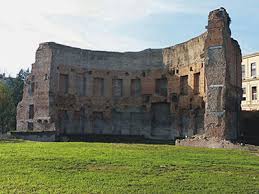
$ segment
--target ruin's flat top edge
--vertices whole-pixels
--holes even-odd
[[[82,48],[71,46],[54,42],[46,42],[40,43],[40,46],[47,46],[55,48],[63,48],[80,50],[82,51],[106,53],[123,54],[145,53],[152,52],[163,52],[163,50],[175,48],[178,46],[185,44],[201,37],[203,37],[207,35],[207,32],[205,32],[203,33],[185,41],[175,45],[162,48],[148,48],[143,50],[131,51],[122,51],[104,50],[98,50],[92,49]]]
[[[122,54],[139,53],[153,51],[157,51],[162,52],[163,48],[148,48],[143,50],[137,51],[116,51],[108,50],[110,51],[106,50],[99,50],[83,48],[76,47],[58,43],[54,42],[44,42],[39,44],[41,45],[39,46],[49,46],[53,48],[63,48],[79,50],[83,51],[94,52],[107,53]]]

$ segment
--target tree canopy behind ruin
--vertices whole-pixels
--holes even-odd
[[[21,100],[22,99],[24,83],[29,73],[29,70],[20,70],[16,77],[14,78],[9,77],[5,82],[0,82],[0,133],[5,133],[8,131],[15,130],[16,128],[16,107]]]

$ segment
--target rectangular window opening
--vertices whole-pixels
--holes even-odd
[[[34,105],[29,105],[29,119],[33,119],[34,117]]]
[[[245,65],[242,65],[242,79],[245,79]]]
[[[121,79],[113,79],[112,82],[112,86],[113,96],[116,97],[121,97],[123,94],[123,80]]]
[[[33,82],[32,81],[29,85],[29,90],[28,91],[30,96],[33,96],[34,95],[35,87],[35,83]]]
[[[93,89],[93,95],[97,97],[105,96],[104,95],[104,79],[102,78],[94,78]]]
[[[67,94],[69,89],[69,78],[67,74],[60,74],[59,85],[59,92],[61,92],[63,94]]]
[[[103,129],[105,125],[104,117],[103,112],[93,112],[93,131],[94,129],[96,134],[101,134]]]
[[[197,94],[195,95],[200,94],[200,73],[195,73],[194,76],[194,94]]]
[[[251,76],[254,77],[256,76],[256,63],[251,63]]]
[[[167,94],[167,91],[168,83],[166,78],[161,78],[163,79],[156,79],[156,94],[161,96],[165,96],[166,98]]]
[[[77,94],[82,97],[82,96],[86,96],[86,88],[87,82],[86,77],[85,77],[82,75],[77,75],[76,81],[77,87]]]
[[[181,76],[180,79],[180,94],[183,95],[188,95],[188,75],[186,76]]]
[[[243,94],[242,101],[246,101],[246,88],[244,88],[246,87],[242,88],[243,92]]]
[[[257,100],[257,87],[255,86],[253,87],[252,88],[252,100]]]
[[[141,96],[141,80],[139,79],[132,79],[131,82],[131,96],[136,97]]]
[[[27,126],[29,131],[33,131],[33,123],[32,122],[28,122],[28,126]]]

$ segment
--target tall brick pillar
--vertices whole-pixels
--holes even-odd
[[[210,12],[209,16],[208,27],[207,25],[208,34],[205,46],[205,62],[206,92],[206,98],[205,119],[204,123],[205,133],[208,137],[214,137],[231,140],[237,139],[239,128],[239,117],[241,98],[241,81],[240,69],[241,67],[241,52],[238,43],[231,38],[231,32],[229,26],[231,21],[228,14],[224,8],[221,8],[214,11]]]

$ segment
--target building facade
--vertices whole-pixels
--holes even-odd
[[[36,53],[36,60],[32,67],[32,71],[26,82],[23,99],[17,109],[17,130],[25,132],[43,132],[52,131],[58,136],[67,135],[74,135],[85,136],[93,134],[98,135],[111,135],[142,136],[149,139],[171,139],[205,133],[209,136],[215,136],[228,139],[236,139],[238,135],[238,122],[242,92],[241,85],[241,52],[238,43],[231,36],[229,15],[223,7],[210,13],[207,31],[199,36],[181,44],[162,49],[149,49],[139,52],[128,52],[124,53],[86,50],[66,46],[50,42],[41,44]]]
[[[259,87],[259,53],[256,53],[244,56],[243,55],[242,68],[242,85],[243,93],[242,106],[242,110],[247,111],[258,111],[259,109],[259,97],[258,93]]]

